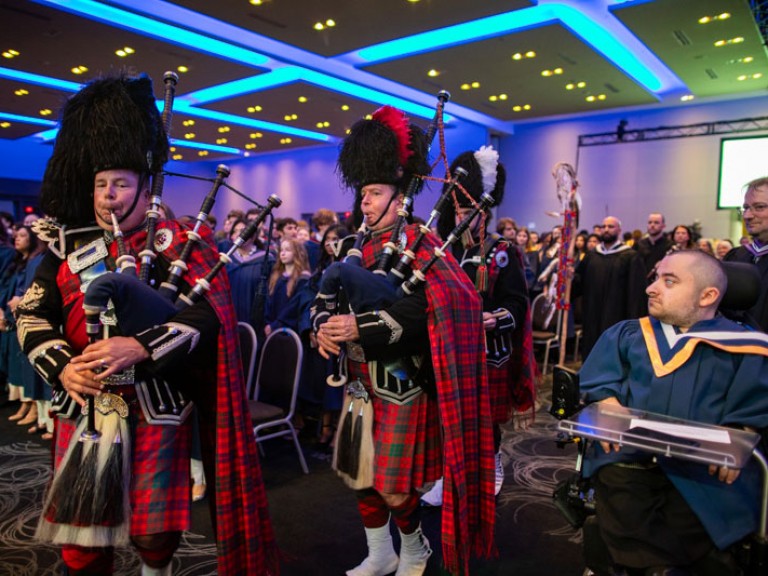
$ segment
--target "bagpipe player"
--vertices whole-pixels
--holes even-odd
[[[347,397],[336,437],[334,467],[356,493],[369,553],[360,565],[346,572],[350,576],[376,576],[396,571],[397,576],[418,576],[424,573],[432,549],[421,529],[418,489],[444,476],[444,502],[441,531],[444,568],[453,574],[468,573],[470,555],[488,556],[493,548],[494,511],[492,434],[485,365],[481,298],[450,254],[428,269],[423,287],[381,309],[367,310],[364,302],[350,302],[350,312],[330,316],[317,330],[318,350],[325,356],[340,354],[344,343],[348,376]],[[383,107],[370,118],[356,123],[342,144],[338,165],[344,183],[355,192],[355,213],[365,219],[367,231],[361,238],[362,267],[373,269],[388,240],[394,244],[398,255],[415,240],[419,228],[407,224],[401,237],[392,238],[410,179],[429,174],[424,133],[395,108]],[[424,265],[439,243],[428,234],[415,254],[414,269]],[[374,273],[366,273],[357,291],[375,295]],[[401,542],[399,556],[395,551],[389,527],[391,518],[397,526]],[[363,429],[359,434],[347,435],[347,429]]]
[[[48,490],[36,535],[40,540],[60,544],[68,574],[111,574],[115,547],[131,543],[141,557],[143,576],[171,574],[173,555],[190,523],[190,412],[194,401],[199,410],[204,459],[209,477],[216,477],[210,508],[217,536],[219,574],[275,574],[277,570],[275,547],[259,465],[250,428],[237,346],[236,322],[226,275],[217,276],[205,298],[179,312],[167,313],[169,303],[152,297],[186,242],[185,230],[174,220],[158,221],[153,246],[146,246],[151,175],[159,174],[168,156],[168,140],[148,76],[131,77],[123,74],[94,79],[64,104],[58,136],[42,182],[41,206],[49,218],[37,222],[37,232],[51,247],[19,307],[18,337],[33,366],[54,389],[56,424],[53,480]],[[121,248],[134,257],[147,248],[157,253],[146,285],[135,279],[145,291],[127,290],[111,299],[113,306],[101,318],[109,337],[88,342],[83,304],[89,285],[102,275],[126,276],[115,272]],[[207,228],[188,259],[189,276],[181,281],[183,290],[196,278],[202,277],[218,260]],[[86,424],[92,398],[96,429]]]

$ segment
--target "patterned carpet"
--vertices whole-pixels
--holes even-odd
[[[525,430],[505,429],[503,449],[507,481],[498,497],[496,541],[500,555],[494,560],[473,562],[472,575],[538,575],[576,576],[582,574],[580,533],[572,529],[552,503],[552,490],[573,469],[573,449],[559,450],[554,443],[556,422],[542,409],[536,416],[535,422]],[[327,460],[314,454],[310,439],[304,445],[310,468],[310,475],[302,475],[291,443],[277,440],[268,445],[262,463],[274,527],[285,558],[283,576],[337,575],[359,562],[365,554],[365,543],[353,497],[330,470]],[[50,445],[37,437],[28,436],[25,430],[7,421],[17,406],[6,406],[0,409],[0,576],[29,576],[62,574],[62,565],[56,548],[39,544],[32,539],[49,473]],[[193,528],[186,534],[174,561],[174,574],[186,576],[216,575],[215,553],[205,501],[193,504]],[[427,571],[428,576],[440,574],[440,508],[424,508],[423,527],[435,550]],[[138,574],[138,557],[129,549],[117,550],[115,572],[118,576]]]

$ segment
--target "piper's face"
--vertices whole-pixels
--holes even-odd
[[[139,191],[140,179],[139,174],[131,170],[122,169],[100,171],[95,175],[94,188],[94,208],[97,224],[105,230],[113,230],[111,215],[113,211],[119,220],[122,231],[131,230],[138,227],[144,221],[149,200],[148,182],[144,182]],[[139,196],[135,206],[132,208],[137,192]]]
[[[394,225],[397,220],[397,210],[402,204],[402,198],[392,199],[396,193],[396,189],[394,185],[384,184],[370,184],[365,186],[361,190],[361,210],[364,216],[368,229],[373,230],[381,230]]]

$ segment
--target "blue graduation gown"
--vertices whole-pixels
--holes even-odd
[[[620,322],[609,329],[599,339],[580,371],[580,388],[588,403],[614,396],[624,406],[704,423],[727,426],[748,426],[758,429],[768,428],[768,347],[763,341],[766,335],[752,332],[726,318],[719,317],[697,323],[683,337],[672,327],[665,328],[658,320],[650,318]],[[724,548],[755,531],[758,523],[760,473],[752,460],[731,486],[708,475],[707,465],[660,457],[657,462],[697,515],[718,547]],[[617,453],[605,454],[597,443],[593,443],[585,461],[585,476],[593,475],[601,466],[620,461],[648,460],[648,455],[626,446]],[[724,340],[722,336],[735,333],[743,337],[743,341]],[[721,349],[712,344],[718,340],[730,349]],[[655,350],[655,368],[648,346]],[[641,323],[646,327],[644,336]]]

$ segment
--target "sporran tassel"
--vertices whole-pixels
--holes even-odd
[[[129,501],[130,457],[129,427],[127,419],[112,410],[105,415],[97,410],[95,416],[96,428],[101,432],[97,440],[89,439],[86,430],[88,425],[86,417],[82,417],[76,429],[69,447],[50,486],[36,534],[37,539],[58,544],[69,544],[88,547],[121,546],[129,543],[130,505]],[[104,396],[118,398],[110,394]]]
[[[349,473],[350,461],[350,446],[352,434],[353,405],[354,401],[352,397],[349,397],[348,409],[341,411],[341,422],[339,422],[332,467],[340,473]]]
[[[485,263],[483,263],[477,268],[475,284],[476,290],[480,293],[486,293],[488,286],[488,276],[487,267]]]

